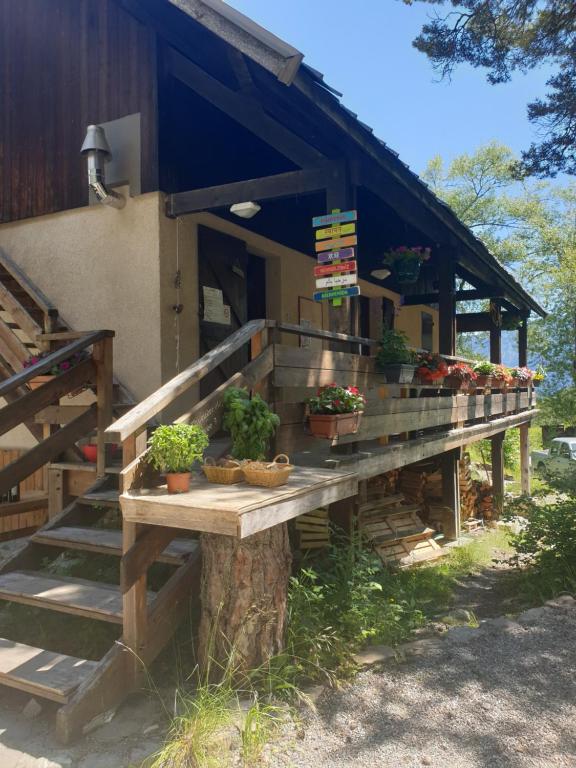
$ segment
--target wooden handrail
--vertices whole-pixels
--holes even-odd
[[[82,351],[88,347],[106,338],[114,337],[114,331],[108,330],[101,330],[88,333],[81,338],[76,340],[52,353],[35,364],[4,381],[0,382],[0,397],[25,384],[35,377],[48,371],[55,365],[65,360],[77,352]]]
[[[281,331],[296,334],[308,337],[357,344],[364,346],[379,346],[380,342],[376,340],[363,337],[359,337],[346,334],[323,330],[304,327],[299,325],[279,322],[273,324]]]
[[[133,435],[182,394],[199,382],[232,354],[248,343],[253,336],[262,331],[267,327],[274,325],[273,321],[259,320],[251,320],[202,357],[163,385],[106,429],[106,434],[108,442],[123,442]]]
[[[0,249],[0,264],[19,284],[22,288],[35,303],[39,309],[48,315],[58,315],[57,309],[37,287],[32,283],[24,272],[20,268],[6,253],[1,247]]]

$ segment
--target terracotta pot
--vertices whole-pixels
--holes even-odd
[[[169,493],[173,494],[189,492],[190,486],[191,472],[185,473],[166,473],[167,488]]]
[[[490,387],[490,389],[493,385],[493,377],[489,375],[484,375],[478,374],[478,377],[476,381],[476,387],[482,389]]]
[[[418,373],[417,377],[420,384],[429,386],[440,387],[444,386],[445,377],[431,378],[425,375],[419,374]]]
[[[445,387],[457,390],[461,392],[468,392],[471,388],[475,388],[475,382],[473,383],[466,379],[461,379],[456,376],[450,375],[445,378],[444,383]]]
[[[28,386],[33,390],[37,389],[44,384],[53,380],[54,376],[50,374],[45,375],[39,375],[35,377],[28,382]]]
[[[326,439],[333,439],[339,436],[349,434],[355,434],[358,430],[359,425],[362,414],[359,411],[354,413],[338,414],[311,414],[309,417],[309,427],[313,436]]]

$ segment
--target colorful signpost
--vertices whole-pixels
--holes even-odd
[[[315,301],[332,301],[334,306],[341,306],[342,299],[360,295],[360,289],[357,285],[357,262],[355,258],[357,211],[342,211],[334,210],[330,214],[314,217],[312,223],[315,230],[315,248],[319,265],[314,268],[317,290],[313,296]]]

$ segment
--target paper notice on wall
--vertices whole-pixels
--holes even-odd
[[[228,325],[231,323],[231,317],[230,306],[224,304],[223,292],[219,289],[203,286],[203,294],[204,312],[203,317],[204,321]]]

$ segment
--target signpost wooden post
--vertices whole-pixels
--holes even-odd
[[[315,301],[331,301],[334,306],[340,306],[343,299],[360,295],[360,289],[357,285],[357,265],[355,248],[357,244],[356,226],[357,210],[345,211],[333,210],[330,214],[314,217],[312,223],[315,230],[315,249],[319,265],[314,268],[317,290],[313,296]]]

